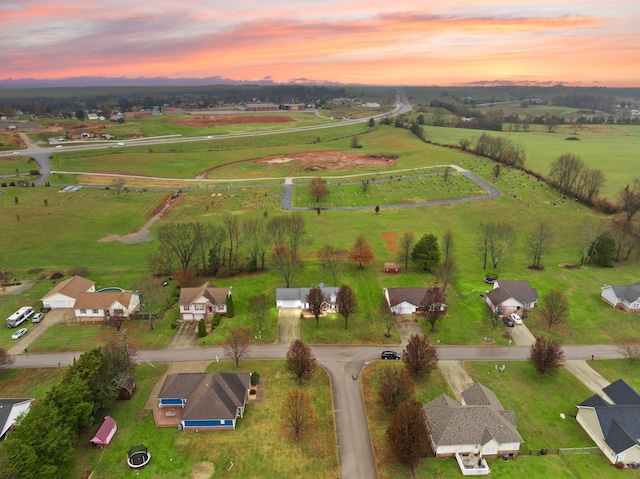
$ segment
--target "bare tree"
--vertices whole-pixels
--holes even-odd
[[[123,333],[118,337],[113,338],[108,341],[106,345],[101,348],[106,358],[105,362],[113,373],[114,377],[132,369],[136,365],[135,358],[137,351],[136,346],[127,340],[126,334]]]
[[[597,197],[600,190],[604,185],[605,181],[604,173],[599,169],[591,168],[586,168],[582,170],[578,179],[577,193],[581,198],[590,203],[592,203],[595,197]]]
[[[500,323],[501,325],[500,313],[497,311],[492,310],[487,304],[486,310],[491,327],[491,330],[495,330],[496,326],[497,328]]]
[[[411,254],[415,245],[416,241],[414,234],[411,232],[407,231],[404,232],[399,241],[398,248],[398,259],[400,263],[404,263],[404,268],[406,272],[408,269],[409,260],[411,259]]]
[[[239,221],[237,217],[227,212],[223,218],[223,222],[226,229],[228,241],[228,259],[227,263],[230,268],[234,268],[237,267],[238,261],[238,255],[240,231]]]
[[[562,155],[552,162],[550,172],[551,181],[560,192],[567,195],[571,195],[575,194],[577,182],[581,172],[585,166],[583,161],[578,157],[572,154],[567,153]]]
[[[149,255],[147,261],[150,271],[154,274],[164,276],[170,276],[173,272],[174,264],[176,260],[176,256],[174,251],[168,244],[160,243],[157,250]]]
[[[436,349],[430,342],[427,336],[419,334],[415,334],[410,337],[405,350],[404,348],[402,358],[409,372],[414,378],[418,378],[428,376],[437,366],[438,357]]]
[[[249,328],[230,328],[224,350],[225,358],[234,360],[237,369],[238,369],[240,360],[248,358],[252,349],[250,344],[251,332]]]
[[[161,285],[159,283],[155,278],[147,278],[139,284],[138,289],[141,294],[141,310],[149,321],[149,326],[151,330],[154,330],[154,322],[156,319],[156,314],[159,308],[159,301]]]
[[[542,319],[547,323],[548,329],[552,329],[553,325],[557,324],[567,319],[569,312],[569,303],[566,297],[562,291],[557,289],[552,289],[541,299],[537,308]]]
[[[338,273],[340,272],[344,265],[347,257],[348,251],[344,249],[325,244],[318,252],[317,254],[323,268],[327,269],[331,274],[334,286],[337,286]]]
[[[625,340],[618,344],[618,351],[627,359],[634,362],[640,360],[640,342],[637,340],[631,339],[629,340]]]
[[[199,239],[196,230],[194,223],[167,223],[160,226],[157,233],[158,239],[160,243],[173,251],[181,266],[182,271],[188,270],[194,255],[197,249]]]
[[[634,249],[637,245],[639,241],[637,234],[633,227],[633,223],[629,223],[621,221],[618,221],[614,219],[609,230],[611,236],[614,240],[616,244],[616,248],[615,261],[617,262],[629,259]]]
[[[564,354],[560,344],[557,340],[548,338],[542,336],[537,338],[534,344],[530,348],[529,360],[534,366],[537,372],[542,376],[551,374],[559,368],[564,360]]]
[[[260,218],[246,219],[242,224],[243,237],[249,253],[249,263],[250,269],[254,271],[257,270],[261,253],[264,249],[262,246],[267,244],[266,231],[266,224],[264,220]]]
[[[459,277],[459,271],[456,263],[453,258],[448,260],[441,261],[436,268],[434,273],[436,278],[442,285],[442,289],[443,293],[446,293],[446,288],[451,284],[455,284]]]
[[[272,259],[277,270],[279,270],[283,277],[287,288],[289,288],[293,278],[298,271],[303,266],[302,261],[296,250],[284,244],[275,247],[272,253]]]
[[[120,331],[122,326],[127,319],[121,310],[114,310],[107,313],[106,310],[105,315],[103,322],[102,320],[102,325],[106,327],[107,326],[114,327],[118,331]]]
[[[451,167],[449,166],[445,166],[442,176],[444,184],[448,183],[449,178],[451,174]]]
[[[248,311],[250,316],[257,322],[259,329],[260,333],[262,332],[266,318],[269,316],[269,312],[272,304],[270,298],[266,294],[262,293],[250,298],[248,305]]]
[[[366,196],[368,192],[370,185],[370,180],[366,179],[363,179],[361,182],[361,187],[362,193]]]
[[[395,315],[391,311],[387,302],[386,299],[383,299],[380,306],[378,310],[378,315],[381,319],[384,325],[386,330],[385,337],[389,338],[391,335],[390,331],[395,324]]]
[[[209,224],[201,230],[201,238],[202,244],[200,250],[203,257],[207,261],[206,265],[206,269],[209,274],[216,275],[220,269],[226,262],[225,241],[226,243],[227,233],[224,227],[220,225]]]
[[[378,401],[383,408],[388,412],[394,412],[401,404],[410,399],[414,395],[415,389],[413,381],[406,368],[394,364],[382,370],[380,374],[378,390]]]
[[[316,203],[320,202],[326,198],[329,194],[329,190],[327,185],[327,181],[321,177],[316,177],[311,180],[309,187],[310,196],[314,199]]]
[[[415,470],[424,457],[429,447],[428,433],[424,416],[422,403],[414,399],[412,399],[403,403],[397,410],[387,430],[387,437],[391,449],[399,461],[410,467],[413,479],[416,477]]]
[[[498,267],[501,262],[507,255],[510,251],[515,241],[515,232],[513,226],[507,223],[489,223],[487,227],[489,235],[489,240],[488,245],[493,269]]]
[[[640,211],[640,178],[635,178],[632,184],[628,184],[618,195],[618,203],[619,207],[625,214],[626,222],[630,223],[637,212]]]
[[[316,364],[316,359],[310,347],[306,345],[300,340],[296,339],[291,344],[286,356],[286,360],[287,370],[296,376],[300,385],[302,384],[302,380],[310,377],[315,372]]]
[[[374,257],[370,247],[369,243],[366,239],[363,234],[358,234],[351,250],[349,250],[348,255],[350,260],[359,264],[359,268],[363,268],[363,264],[366,265],[373,261]]]
[[[534,269],[543,269],[542,262],[542,256],[548,252],[551,246],[553,239],[553,235],[550,227],[547,223],[543,222],[537,225],[529,234],[525,239],[525,248],[532,259],[532,263],[530,267]]]
[[[309,310],[314,316],[316,320],[316,328],[319,324],[319,317],[323,310],[324,303],[326,302],[326,298],[322,290],[319,286],[313,286],[310,290],[306,297],[306,301],[309,305]]]
[[[484,224],[480,224],[480,231],[476,240],[476,248],[475,246],[476,253],[482,262],[483,264],[483,269],[486,270],[489,253],[489,240],[490,236],[489,229],[488,225]]]
[[[293,388],[287,395],[283,403],[281,411],[281,415],[284,426],[292,431],[297,442],[304,432],[312,428],[315,422],[315,410],[311,402],[310,396],[305,392],[297,388]]]
[[[444,314],[444,309],[446,305],[446,301],[444,293],[442,289],[438,287],[431,287],[426,289],[419,308],[422,315],[424,315],[431,326],[430,332],[436,332],[435,326],[438,320],[441,319]]]
[[[356,298],[355,293],[352,288],[347,285],[342,285],[339,289],[336,298],[336,305],[338,313],[342,315],[344,319],[345,323],[345,329],[348,329],[348,319],[351,314],[356,310],[357,306],[357,302]]]
[[[442,252],[442,260],[446,262],[454,258],[455,250],[455,244],[452,231],[448,229],[443,236],[441,244]]]
[[[0,349],[0,368],[4,366],[8,366],[14,364],[15,360],[12,355],[9,354],[5,349],[1,348]]]

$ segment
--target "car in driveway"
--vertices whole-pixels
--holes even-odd
[[[16,340],[20,338],[25,335],[28,331],[26,328],[23,328],[19,329],[13,333],[12,338],[14,340]]]
[[[516,313],[512,313],[510,316],[510,318],[513,322],[514,323],[518,325],[523,324],[522,318],[517,314]]]
[[[505,326],[510,327],[514,327],[515,325],[513,321],[512,321],[510,317],[503,317],[502,320]]]
[[[398,353],[394,351],[386,350],[388,351],[383,351],[381,354],[381,359],[386,360],[400,360],[402,356]]]
[[[37,313],[33,316],[32,321],[34,323],[38,323],[43,319],[44,315],[44,313],[40,312],[41,313]]]

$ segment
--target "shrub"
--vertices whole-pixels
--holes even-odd
[[[257,372],[255,371],[251,373],[251,377],[250,382],[251,386],[256,386],[259,382],[260,378],[260,374]]]
[[[233,297],[232,295],[229,295],[226,302],[227,310],[226,316],[229,318],[233,318],[235,314],[234,306]]]
[[[59,279],[63,277],[64,275],[60,272],[54,272],[54,273],[50,275],[50,279],[53,280]]]
[[[214,329],[220,324],[221,316],[220,314],[215,314],[212,319],[211,323],[212,325],[212,329]]]
[[[206,325],[204,318],[202,320],[201,318],[198,324],[198,336],[199,338],[203,338],[207,336]]]
[[[170,326],[172,330],[173,329],[177,329],[178,326],[177,321],[173,321]]]

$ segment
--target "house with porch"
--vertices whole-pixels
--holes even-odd
[[[423,406],[423,410],[432,449],[437,457],[456,457],[463,473],[465,469],[473,469],[476,473],[464,475],[475,475],[488,474],[489,470],[483,457],[495,457],[505,454],[514,457],[518,455],[520,446],[524,441],[517,430],[514,411],[505,410],[493,392],[480,383],[475,383],[461,393],[462,399],[460,403],[443,394]]]
[[[106,317],[113,316],[121,316],[128,319],[140,309],[140,297],[138,293],[120,290],[121,291],[104,291],[81,293],[77,296],[74,306],[74,310],[75,316],[78,321],[103,321]]]
[[[192,320],[209,319],[216,314],[227,314],[227,298],[231,296],[232,292],[231,287],[216,287],[209,282],[207,282],[199,288],[181,288],[179,300],[180,316],[181,320]]]
[[[578,411],[576,420],[612,464],[622,463],[628,465],[640,464],[640,394],[623,380],[620,379],[602,389],[603,395],[595,395],[577,405]]]
[[[303,287],[301,288],[277,288],[276,293],[276,305],[278,309],[285,308],[309,309],[309,304],[307,301],[307,297],[312,287]],[[322,311],[336,311],[336,300],[339,287],[331,287],[321,282],[318,286],[322,291],[326,301],[322,304]]]
[[[524,280],[500,280],[493,283],[494,289],[486,293],[485,298],[486,303],[494,313],[505,315],[513,313],[522,313],[522,311],[532,310],[535,306],[539,298],[537,290],[531,287],[528,281]]]
[[[77,297],[82,293],[95,292],[95,283],[88,279],[77,275],[59,283],[42,298],[43,306],[47,308],[55,309],[60,308],[74,308]]]
[[[628,312],[640,312],[640,282],[635,283],[635,284],[623,286],[606,286],[602,287],[601,295],[601,299],[615,308]]]
[[[177,426],[180,430],[193,429],[226,430],[235,430],[237,418],[243,418],[250,387],[250,373],[221,373],[183,373],[167,375],[158,396],[158,406],[154,411],[154,418],[158,426]]]

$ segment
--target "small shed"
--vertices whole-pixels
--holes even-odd
[[[129,376],[122,376],[118,381],[116,388],[118,395],[118,399],[122,399],[127,400],[131,399],[136,389],[136,385],[133,377]]]
[[[94,436],[90,441],[93,445],[108,445],[117,430],[117,425],[115,420],[111,416],[106,416],[102,424]]]
[[[399,272],[399,267],[397,263],[390,262],[386,262],[385,264],[384,262],[384,272],[390,274],[398,274]]]

